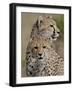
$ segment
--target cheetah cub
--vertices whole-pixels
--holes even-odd
[[[64,59],[59,56],[53,49],[51,46],[51,44],[50,44],[48,39],[46,39],[43,37],[36,37],[32,38],[32,39],[28,44],[26,55],[26,61],[27,59],[26,68],[26,72],[27,76],[31,77],[34,76],[50,76],[63,75],[64,73]]]
[[[40,36],[46,38],[48,38],[51,42],[57,40],[57,39],[59,36],[60,32],[59,28],[58,28],[55,20],[50,16],[46,17],[48,16],[39,16],[37,20],[34,24],[32,28],[31,36],[30,37],[31,39],[36,36]]]

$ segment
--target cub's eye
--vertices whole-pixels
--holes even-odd
[[[33,47],[36,49],[38,49],[38,47]]]
[[[46,46],[43,46],[43,48],[46,48]]]
[[[50,27],[53,27],[53,25],[50,25]]]

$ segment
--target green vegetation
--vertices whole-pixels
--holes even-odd
[[[22,68],[26,66],[26,59],[22,59],[21,62]]]

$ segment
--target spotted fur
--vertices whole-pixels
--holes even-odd
[[[59,56],[51,46],[51,43],[50,45],[49,40],[42,37],[34,37],[29,43],[27,48],[26,57],[27,62],[26,67],[26,72],[27,76],[32,76],[30,77],[35,76],[50,76],[63,75],[64,73],[64,59]]]
[[[37,20],[34,24],[32,28],[31,36],[30,37],[31,39],[36,36],[41,36],[47,38],[52,42],[52,41],[57,40],[57,39],[59,36],[60,32],[59,28],[58,28],[55,20],[50,16],[49,17],[43,16],[39,16]]]

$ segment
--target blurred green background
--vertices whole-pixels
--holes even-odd
[[[62,57],[64,57],[64,15],[62,14],[51,14],[37,13],[30,13],[22,12],[21,15],[21,77],[26,77],[26,58],[25,60],[26,54],[26,50],[28,43],[30,39],[30,36],[33,24],[34,24],[39,16],[44,16],[42,15],[48,16],[52,16],[54,20],[55,20],[57,25],[60,30],[60,35],[58,39],[56,40],[58,41],[53,42],[53,47],[58,54]]]
[[[56,21],[57,25],[60,30],[60,34],[59,39],[64,40],[64,15],[60,15],[56,16],[53,16],[54,20]]]

